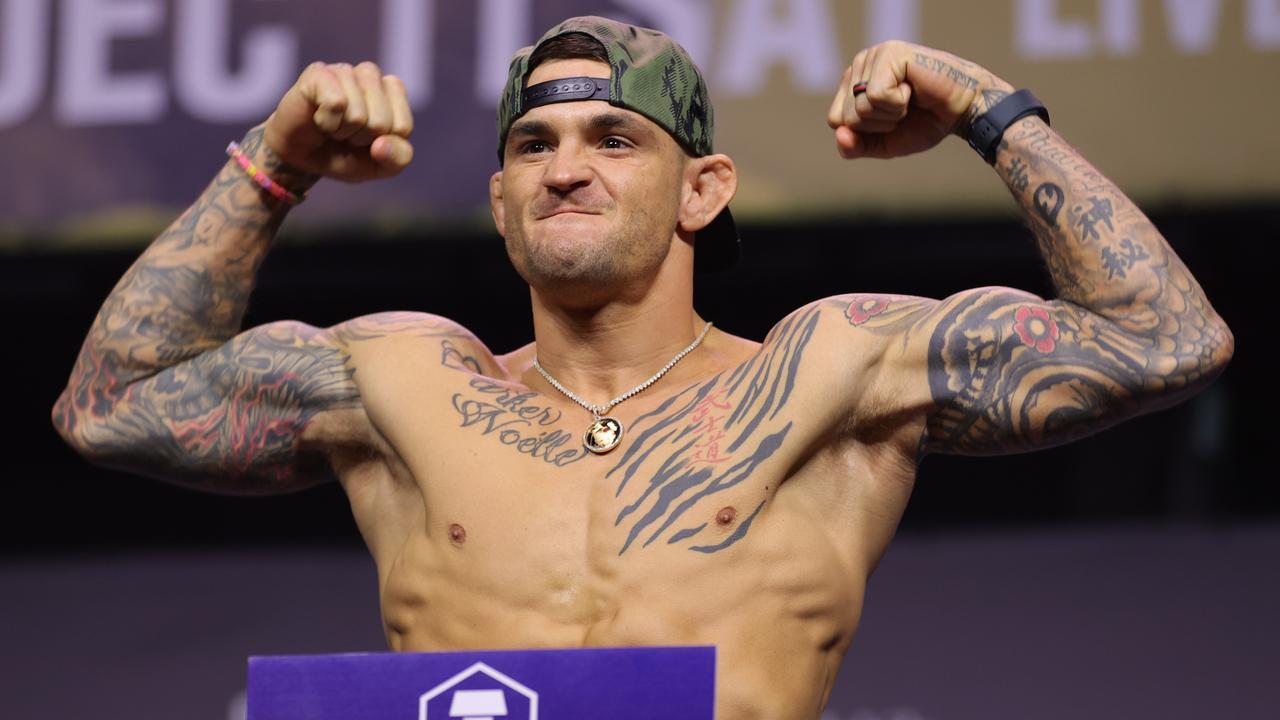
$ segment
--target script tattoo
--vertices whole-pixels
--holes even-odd
[[[978,89],[979,81],[969,73],[941,58],[934,57],[923,53],[917,53],[915,59],[916,64],[938,74],[942,75],[957,84],[970,89]]]
[[[732,491],[739,497],[758,468],[782,447],[793,425],[782,414],[794,390],[803,353],[815,329],[820,311],[813,307],[794,313],[774,329],[759,352],[748,361],[701,384],[684,389],[634,421],[625,451],[605,476],[617,483],[615,497],[627,500],[615,519],[615,526],[627,528],[627,535],[618,555],[662,541],[666,544],[687,543],[690,551],[712,554],[730,547],[745,538],[752,523],[765,506],[764,499],[726,537],[709,536],[708,523],[697,521],[706,515],[707,500]],[[714,438],[715,451],[709,450],[708,438]]]
[[[452,406],[461,417],[461,427],[474,427],[479,429],[482,435],[494,437],[498,442],[532,458],[560,467],[582,460],[588,453],[571,435],[553,426],[563,417],[561,411],[535,402],[541,395],[531,391],[517,391],[485,377],[474,377],[467,383],[479,398],[456,392],[452,398]],[[445,358],[446,364],[457,358],[447,348]]]

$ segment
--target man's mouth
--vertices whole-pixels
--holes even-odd
[[[572,207],[560,207],[546,213],[540,214],[536,219],[541,220],[550,218],[561,215],[569,214],[598,215],[602,213],[589,209]]]

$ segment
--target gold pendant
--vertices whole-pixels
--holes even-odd
[[[583,435],[583,445],[591,452],[597,454],[606,454],[618,445],[623,435],[623,427],[619,420],[606,416],[596,418]]]

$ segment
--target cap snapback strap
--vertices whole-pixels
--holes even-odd
[[[570,77],[540,83],[527,87],[522,93],[522,106],[525,111],[546,104],[567,101],[592,100],[610,100],[610,79],[583,77]]]

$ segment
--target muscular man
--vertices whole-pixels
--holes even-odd
[[[970,289],[943,300],[857,293],[815,301],[786,317],[760,343],[710,329],[691,304],[695,256],[737,242],[725,208],[736,188],[734,163],[711,149],[713,122],[704,84],[683,52],[662,34],[589,17],[568,21],[516,56],[499,112],[500,167],[489,186],[495,224],[531,293],[535,342],[502,355],[447,318],[408,311],[361,317],[324,330],[289,321],[238,330],[254,275],[290,206],[229,161],[198,201],[150,246],[109,296],[91,330],[53,419],[66,441],[91,460],[217,492],[272,493],[295,490],[337,475],[376,564],[386,636],[393,650],[696,644],[717,645],[719,718],[817,718],[858,624],[865,583],[893,535],[924,453],[995,454],[1056,445],[1190,397],[1223,370],[1233,352],[1233,338],[1177,255],[1140,211],[1033,112],[995,130],[989,155],[1035,234],[1060,296],[1050,301],[1008,288]],[[299,194],[320,176],[355,181],[394,175],[411,161],[411,119],[402,84],[369,64],[309,66],[264,125],[248,132],[241,149],[275,183]],[[979,66],[930,48],[891,41],[856,54],[828,116],[843,157],[896,157],[926,150],[951,135],[968,136],[1007,111],[1012,86]]]

